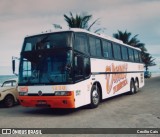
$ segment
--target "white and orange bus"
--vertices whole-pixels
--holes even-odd
[[[136,93],[138,89],[144,86],[144,66],[141,60],[141,50],[125,44],[123,42],[107,36],[95,34],[81,29],[69,29],[71,30],[55,32],[25,37],[20,59],[18,88],[19,94],[19,100],[21,105],[27,107],[39,107],[62,108],[77,108],[86,105],[90,105],[91,108],[96,108],[99,104],[101,100],[121,94],[129,91],[132,94]]]

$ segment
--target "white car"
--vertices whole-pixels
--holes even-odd
[[[11,107],[16,103],[18,102],[18,93],[17,89],[18,85],[17,83],[17,79],[12,79],[8,80],[4,81],[5,82],[1,85],[0,90],[0,102],[1,102],[3,103],[5,107]]]

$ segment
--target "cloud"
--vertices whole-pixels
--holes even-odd
[[[147,48],[149,52],[150,53],[154,55],[159,55],[160,57],[160,52],[159,54],[160,50],[160,45],[146,45]]]
[[[11,66],[0,66],[1,70],[0,70],[0,75],[13,75],[12,68]],[[1,79],[0,79],[1,80]],[[2,82],[2,81],[1,81]]]
[[[126,30],[130,31],[134,35],[139,34],[139,37],[141,41],[147,44],[158,44],[160,43],[160,39],[158,38],[160,35],[160,23],[159,25],[160,20],[159,15],[160,11],[159,7],[160,3],[160,1],[148,2],[141,1],[135,2],[132,1],[132,3],[129,3],[129,2],[119,6],[115,5],[113,9],[109,8],[111,9],[104,10],[107,11],[105,13],[103,9],[97,13],[96,14],[96,10],[93,15],[98,15],[96,16],[101,17],[101,22],[102,26],[106,26],[107,29],[110,35],[111,35],[119,30],[125,31]]]
[[[105,33],[111,35],[119,30],[125,31],[126,30],[132,32],[133,35],[139,34],[138,38],[144,43],[146,44],[148,51],[152,53],[152,54],[157,53],[158,49],[160,51],[159,47],[160,39],[159,40],[160,34],[160,17],[159,19],[160,7],[159,9],[160,1],[158,0],[114,0],[110,1],[104,0],[58,0],[26,0],[28,1],[16,0],[8,1],[4,0],[0,0],[0,39],[1,43],[0,60],[0,64],[6,66],[10,64],[10,59],[12,55],[19,55],[23,42],[24,36],[40,33],[47,30],[53,29],[52,23],[60,24],[64,28],[68,28],[64,20],[63,14],[69,15],[69,12],[78,13],[86,12],[93,15],[92,21],[100,17],[100,24],[95,27],[105,27],[106,29]],[[156,46],[149,46],[151,45],[158,45]]]
[[[66,1],[62,0],[55,1],[51,0],[29,0],[25,1],[17,0],[8,1],[4,0],[1,0],[0,8],[0,12],[2,17],[6,17],[6,18],[10,16],[14,17],[14,15],[19,17],[28,16],[46,16],[48,14],[56,14],[63,13],[68,9],[75,6],[76,2],[75,0],[70,0]],[[14,5],[16,6],[13,6]]]
[[[144,44],[146,40],[148,44],[156,44],[160,42],[159,39],[157,39],[160,34],[160,24],[159,26],[160,19],[158,13],[160,13],[159,5],[160,1],[156,0],[134,0],[136,1],[130,0],[114,0],[110,1],[102,0],[101,1],[95,0],[94,2],[91,0],[86,1],[84,0],[79,1],[71,0],[63,1],[65,0],[52,1],[54,0],[33,0],[35,1],[30,0],[26,1],[16,0],[9,1],[1,0],[0,5],[0,15],[1,19],[0,28],[0,37],[6,38],[9,33],[14,37],[17,36],[20,38],[24,37],[28,33],[44,31],[44,30],[52,28],[52,23],[56,23],[66,27],[63,17],[63,14],[68,14],[70,11],[74,13],[88,12],[88,13],[93,15],[94,19],[100,18],[101,26],[107,28],[107,33],[111,35],[117,31],[118,29],[123,31],[127,29],[129,31],[133,32],[133,34],[139,34],[144,42]],[[155,40],[150,40],[150,38]]]

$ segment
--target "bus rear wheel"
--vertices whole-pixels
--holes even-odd
[[[137,93],[139,89],[139,82],[137,78],[135,81],[135,92]]]
[[[130,85],[130,94],[135,94],[136,93],[135,84],[134,80],[131,80]]]
[[[91,101],[90,108],[94,108],[98,107],[98,106],[100,102],[100,92],[98,87],[94,85],[93,86],[91,92]]]

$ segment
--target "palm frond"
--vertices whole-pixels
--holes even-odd
[[[92,25],[96,25],[95,24],[99,19],[99,18],[94,21],[94,22],[89,25],[89,21],[91,20],[92,16],[93,15],[85,15],[87,14],[79,15],[77,13],[74,17],[71,11],[69,14],[69,15],[68,17],[65,13],[64,15],[64,18],[70,28],[82,28],[87,30],[90,31],[90,29],[94,26]]]
[[[89,26],[87,30],[90,31],[91,27],[99,20],[99,18],[97,19]]]

